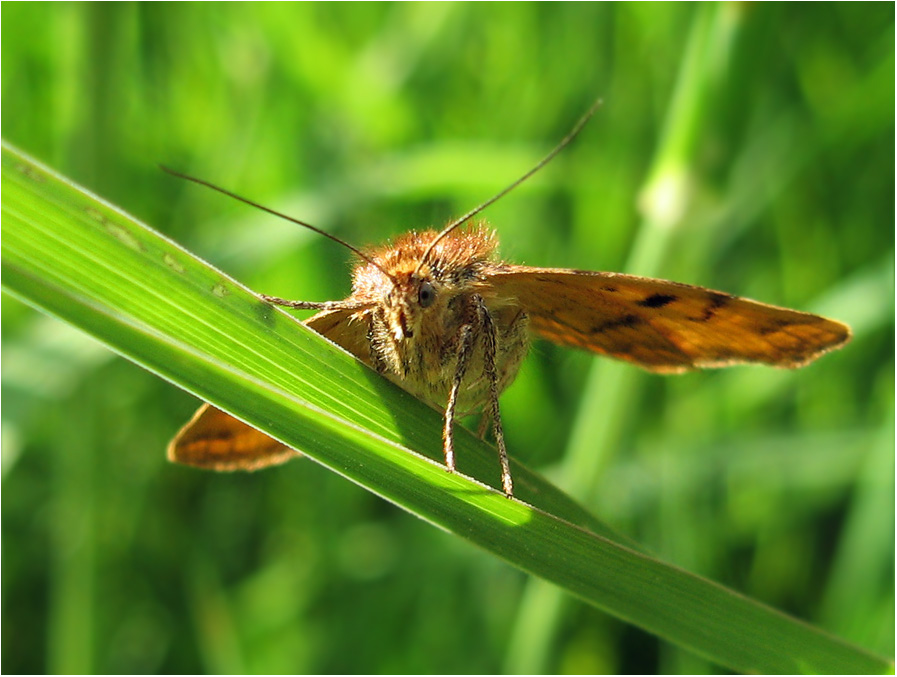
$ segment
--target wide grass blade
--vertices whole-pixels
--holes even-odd
[[[517,463],[513,466],[521,500],[509,500],[487,485],[463,475],[447,473],[439,463],[441,417],[281,311],[261,302],[253,293],[143,225],[4,144],[2,272],[4,288],[24,300],[87,331],[123,355],[308,455],[318,462],[439,527],[463,537],[525,571],[545,579],[592,604],[731,669],[748,672],[889,672],[892,664],[713,583],[652,558],[590,516],[584,509]],[[460,472],[498,483],[497,462],[491,447],[462,432],[458,441]]]

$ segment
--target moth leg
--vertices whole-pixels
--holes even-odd
[[[278,297],[263,294],[259,294],[259,297],[266,302],[285,307],[297,309],[326,311],[333,310],[354,310],[368,307],[370,304],[346,300],[340,301],[312,302],[289,300]]]
[[[513,497],[513,485],[500,415],[498,396],[498,380],[495,362],[497,349],[497,334],[495,325],[482,297],[475,295],[473,296],[484,337],[484,367],[489,383],[489,402],[490,408],[487,413],[491,414],[493,425],[493,430],[500,459],[502,484],[504,492],[508,498]]]
[[[462,381],[466,372],[473,346],[475,337],[473,326],[468,323],[461,326],[458,338],[457,362],[445,412],[443,436],[445,461],[447,467],[450,472],[455,472],[455,458],[453,444],[453,425],[458,395]]]
[[[477,435],[481,440],[486,440],[486,436],[491,424],[491,411],[484,409],[478,424]]]

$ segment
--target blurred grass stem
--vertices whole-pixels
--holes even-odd
[[[737,17],[733,6],[712,4],[703,6],[696,14],[659,146],[639,199],[643,218],[624,272],[648,276],[656,275],[678,224],[688,207],[691,157],[718,80],[722,76],[731,44],[736,37]],[[565,453],[559,484],[573,496],[586,501],[599,485],[601,474],[614,455],[623,423],[634,404],[643,374],[630,366],[603,359],[593,359]],[[567,598],[562,591],[540,579],[531,578],[527,581],[506,657],[505,672],[512,674],[541,673],[552,669],[547,665],[562,618],[564,602]]]

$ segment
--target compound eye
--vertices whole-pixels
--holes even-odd
[[[419,302],[421,307],[426,308],[432,305],[436,299],[436,292],[433,286],[429,282],[425,281],[420,285],[419,294]]]

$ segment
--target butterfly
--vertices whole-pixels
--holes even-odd
[[[455,471],[453,424],[456,418],[482,410],[491,421],[500,463],[502,489],[509,498],[514,492],[499,406],[499,395],[515,378],[533,337],[619,359],[660,374],[752,362],[795,369],[848,342],[851,330],[840,322],[691,285],[625,274],[515,265],[496,258],[497,237],[485,222],[471,222],[471,218],[540,169],[577,135],[600,101],[540,163],[500,193],[439,231],[411,232],[386,245],[363,252],[310,225],[274,211],[204,181],[169,170],[173,174],[207,186],[316,231],[347,246],[361,259],[353,272],[353,292],[342,301],[306,302],[261,295],[266,302],[291,308],[319,310],[304,323],[419,398],[444,409],[443,447],[447,470]],[[175,462],[216,470],[252,470],[282,463],[296,456],[297,452],[206,403],[169,444],[168,457]]]

